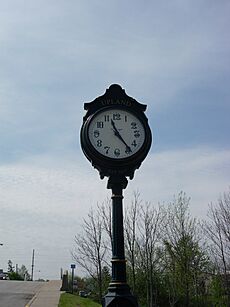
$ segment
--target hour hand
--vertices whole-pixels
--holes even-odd
[[[114,135],[119,134],[120,135],[119,131],[117,129],[113,120],[111,118],[111,122],[113,129],[114,133],[116,134]]]

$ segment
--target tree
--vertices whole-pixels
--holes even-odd
[[[30,280],[30,276],[26,267],[23,264],[15,273],[15,270],[13,264],[11,260],[9,260],[8,263],[8,273],[9,279],[14,280]]]
[[[191,217],[189,211],[189,206],[190,198],[187,197],[185,193],[181,192],[167,208],[167,218],[165,219],[164,230],[165,263],[165,271],[168,281],[168,295],[170,299],[170,306],[174,306],[179,300],[182,306],[190,306],[193,297],[198,297],[200,291],[202,287],[200,286],[204,278],[204,274],[207,270],[209,261],[207,256],[202,247],[201,241],[201,237],[197,220]]]
[[[23,279],[24,280],[30,280],[31,278],[29,273],[28,272],[27,267],[26,269],[25,265],[22,265],[21,268],[18,269],[18,273]]]
[[[102,271],[102,292],[105,293],[107,291],[109,284],[111,280],[110,268],[106,266],[103,266]]]
[[[86,219],[83,220],[82,228],[82,232],[76,235],[75,238],[76,250],[72,254],[73,258],[81,267],[87,271],[90,276],[94,279],[98,288],[98,298],[99,302],[102,298],[103,286],[103,278],[102,271],[105,264],[105,261],[107,249],[106,245],[104,244],[103,231],[103,220],[101,215],[99,211],[95,212],[91,209]]]
[[[216,204],[210,204],[209,208],[208,215],[209,220],[204,222],[204,228],[209,239],[211,243],[211,247],[212,253],[214,259],[216,269],[219,275],[223,276],[223,286],[227,295],[228,299],[228,303],[230,306],[230,282],[229,278],[230,264],[230,188],[229,191],[225,193],[221,196]]]
[[[146,203],[146,206],[141,206],[140,213],[140,217],[138,221],[138,235],[137,242],[139,266],[139,270],[143,271],[146,284],[147,306],[151,307],[155,305],[157,300],[157,288],[156,283],[158,266],[160,261],[159,253],[160,249],[161,234],[161,226],[164,217],[163,212],[161,207],[155,208],[151,203]]]
[[[132,272],[128,275],[132,277],[130,279],[131,281],[131,286],[134,293],[135,293],[136,287],[136,272],[137,250],[137,224],[138,220],[139,208],[141,202],[139,198],[140,198],[140,194],[137,192],[134,193],[134,198],[132,202],[130,207],[126,209],[125,213],[124,226],[125,243],[126,253],[126,257],[128,266],[127,268],[128,270],[130,265],[130,272]]]
[[[150,203],[142,204],[139,193],[135,192],[131,205],[125,208],[124,231],[127,265],[128,284],[130,284],[138,297],[141,306],[151,307],[156,306],[186,307],[191,306],[209,306],[216,304],[223,306],[230,306],[226,299],[229,290],[228,277],[229,279],[230,257],[230,192],[225,194],[218,202],[218,206],[210,205],[209,220],[202,229],[200,221],[191,216],[189,211],[190,199],[184,192],[179,193],[169,205],[160,205],[156,207]],[[87,289],[100,301],[103,293],[107,288],[110,280],[110,267],[109,263],[110,257],[107,252],[111,252],[112,233],[110,200],[106,200],[94,210],[91,209],[87,217],[83,221],[81,233],[75,236],[76,249],[73,256],[77,263],[91,275],[85,279]],[[215,267],[210,259],[209,250],[206,245],[207,239],[204,235],[204,228],[211,242],[215,263]]]
[[[10,273],[14,272],[14,268],[13,264],[11,260],[8,260],[8,273]]]
[[[112,212],[111,203],[111,199],[107,198],[102,204],[97,206],[98,211],[99,211],[101,216],[103,220],[103,227],[105,232],[106,238],[107,236],[106,241],[109,241],[107,245],[110,250],[112,251]]]

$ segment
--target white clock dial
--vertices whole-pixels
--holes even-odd
[[[133,113],[117,108],[109,109],[105,111],[100,112],[93,117],[89,125],[88,133],[89,139],[92,145],[98,152],[104,156],[115,159],[121,159],[128,158],[138,152],[142,146],[144,142],[145,138],[145,130],[143,125],[141,121]]]

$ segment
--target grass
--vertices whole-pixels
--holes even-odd
[[[67,293],[66,293],[61,294],[61,295],[58,307],[101,307],[101,305],[97,303],[96,303],[91,300],[87,298],[83,298],[76,295],[71,294]]]

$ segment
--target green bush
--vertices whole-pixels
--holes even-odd
[[[24,279],[23,278],[19,273],[15,272],[10,272],[9,274],[8,272],[9,279],[12,280],[19,280],[23,281]]]

